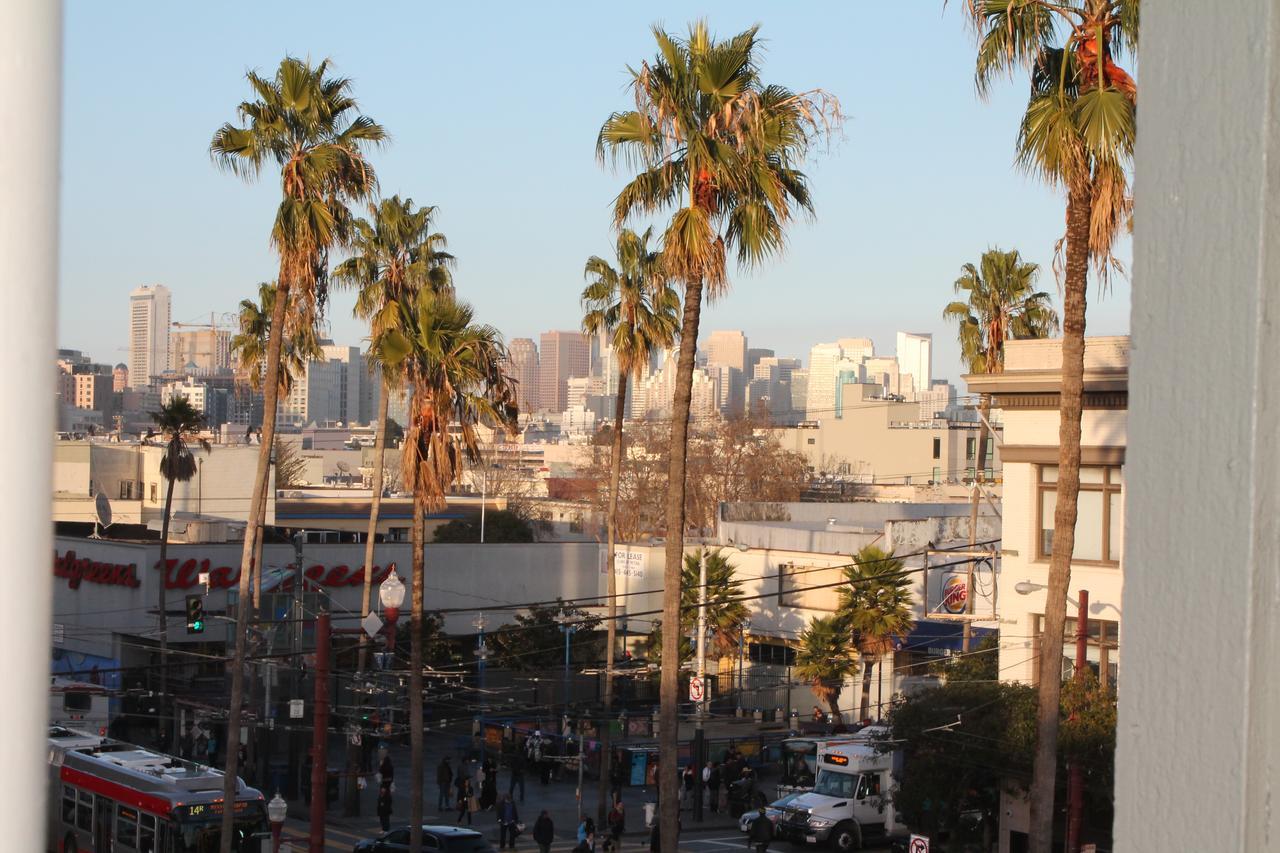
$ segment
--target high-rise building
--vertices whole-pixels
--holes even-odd
[[[866,359],[862,362],[865,368],[863,382],[880,385],[884,394],[893,395],[898,395],[902,393],[901,378],[901,366],[895,356],[881,356]]]
[[[914,391],[922,393],[932,388],[932,334],[925,333],[898,332],[896,337],[897,359],[901,373],[910,374],[914,381]]]
[[[539,354],[537,346],[533,340],[528,338],[516,338],[511,340],[508,349],[508,355],[511,363],[512,377],[517,381],[517,401],[521,414],[534,414],[540,409],[539,384]]]
[[[856,362],[875,356],[874,343],[870,338],[840,338],[836,343],[841,347],[844,357]]]
[[[747,351],[746,362],[746,366],[744,370],[744,377],[749,378],[753,376],[755,366],[764,358],[771,358],[776,355],[775,351],[771,349],[761,348],[749,348]]]
[[[201,376],[225,372],[231,370],[231,346],[232,332],[224,329],[208,328],[172,331],[170,335],[169,368],[176,373],[194,373]]]
[[[127,365],[120,363],[113,368],[113,392],[123,392],[128,386],[128,378],[129,374]]]
[[[152,377],[162,374],[170,365],[169,349],[171,316],[170,291],[165,285],[144,286],[132,290],[130,297],[130,339],[129,376],[130,387],[136,388],[150,384]]]
[[[346,424],[369,423],[376,415],[378,399],[378,383],[366,372],[364,356],[359,347],[334,345],[331,341],[321,341],[322,358],[308,361],[302,376],[296,377],[288,396],[280,401],[279,414],[280,422],[297,426],[341,422]]]
[[[589,376],[590,367],[590,349],[587,336],[578,331],[552,331],[541,334],[539,350],[539,403],[542,410],[557,413],[564,411],[567,405],[567,382],[569,378]]]
[[[728,331],[714,331],[709,335],[705,349],[708,367],[725,366],[734,368],[744,374],[747,370],[747,339],[744,333],[738,329]]]
[[[791,411],[797,418],[806,416],[808,400],[808,377],[809,373],[807,368],[797,368],[792,370],[790,391],[791,401]]]
[[[821,343],[811,347],[808,369],[808,381],[805,407],[807,419],[813,421],[829,417],[835,410],[836,366],[843,356],[843,349],[839,343]]]

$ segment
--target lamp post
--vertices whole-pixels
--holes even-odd
[[[283,825],[287,814],[287,804],[278,791],[267,805],[268,819],[270,824],[272,839],[272,847],[273,853],[278,853],[281,845],[281,837]]]
[[[403,604],[406,592],[405,587],[396,573],[392,571],[379,587],[378,594],[387,625],[387,648],[389,653],[394,654],[396,638],[396,626],[400,608]]]
[[[566,621],[560,627],[565,636],[565,650],[563,676],[563,702],[564,712],[567,716],[570,701],[570,672],[571,650],[571,638],[578,628],[577,624],[572,624]]]
[[[742,700],[744,688],[744,667],[745,645],[745,634],[750,628],[750,619],[744,619],[740,624],[740,636],[738,670],[738,707],[742,708]]]

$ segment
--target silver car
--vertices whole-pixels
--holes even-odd
[[[789,794],[775,801],[766,807],[765,816],[776,826],[783,813],[782,808],[801,795],[803,792]],[[742,833],[749,833],[752,822],[759,816],[759,811],[755,808],[743,812],[739,819],[739,828]]]

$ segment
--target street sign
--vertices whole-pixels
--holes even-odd
[[[302,719],[305,713],[304,708],[304,700],[300,699],[290,699],[289,714],[291,719]]]
[[[372,637],[376,637],[380,631],[383,625],[383,620],[375,613],[371,611],[360,623],[361,627],[368,636]]]
[[[696,676],[692,676],[689,682],[689,701],[694,702],[698,702],[702,701],[704,694],[704,684],[702,679]]]
[[[911,834],[909,844],[909,853],[929,853],[929,839],[925,836]]]

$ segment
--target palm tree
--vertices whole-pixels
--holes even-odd
[[[332,276],[334,284],[359,288],[354,314],[370,323],[370,362],[382,368],[377,434],[375,440],[370,515],[366,534],[361,617],[370,612],[376,534],[383,488],[389,402],[392,391],[403,381],[399,370],[376,360],[379,339],[389,330],[400,326],[399,300],[410,299],[423,287],[441,291],[453,288],[449,271],[455,258],[443,250],[447,244],[444,235],[430,231],[436,207],[417,208],[411,200],[394,196],[368,205],[369,220],[355,219],[351,241],[351,256],[335,267]],[[347,785],[346,813],[351,816],[359,812],[359,794],[356,785]],[[362,633],[359,641],[358,671],[365,672],[368,662],[368,637]],[[348,744],[349,779],[358,772],[359,746]]]
[[[652,352],[672,346],[678,327],[679,296],[663,272],[660,253],[649,248],[652,228],[639,235],[629,228],[618,234],[615,251],[618,269],[602,258],[594,255],[585,263],[584,276],[590,280],[581,297],[586,310],[582,326],[587,334],[607,334],[617,363],[618,375],[612,440],[607,525],[607,541],[609,616],[607,627],[604,708],[612,709],[617,607],[617,587],[614,569],[617,528],[618,495],[623,449],[623,427],[629,378],[647,365]],[[607,799],[612,760],[608,726],[603,731],[597,805],[599,823],[603,826],[608,807]]]
[[[969,0],[967,6],[978,36],[976,82],[980,93],[985,93],[997,76],[1027,66],[1031,75],[1031,95],[1017,139],[1017,163],[1066,193],[1066,232],[1064,236],[1062,382],[1060,397],[1060,445],[1054,531],[1040,662],[1037,738],[1031,788],[1030,851],[1047,853],[1051,846],[1061,679],[1058,662],[1061,658],[1078,498],[1085,322],[1088,273],[1091,264],[1105,283],[1108,270],[1116,265],[1112,250],[1117,235],[1128,222],[1132,204],[1128,182],[1135,136],[1136,83],[1115,61],[1118,56],[1137,52],[1139,0]]]
[[[706,554],[706,624],[712,635],[712,647],[709,654],[721,657],[735,649],[740,635],[740,628],[749,615],[748,607],[742,603],[742,582],[735,578],[735,568],[719,548],[712,550],[702,548],[684,556],[681,577],[681,613],[679,659],[684,664],[696,653],[696,645],[687,638],[697,636],[700,580],[700,561],[702,554]],[[662,660],[663,634],[660,621],[651,633],[648,641],[650,652]]]
[[[639,168],[613,202],[614,222],[620,227],[633,216],[673,211],[663,234],[663,263],[668,274],[684,284],[681,339],[672,412],[668,492],[666,498],[666,556],[663,628],[667,647],[676,645],[679,626],[679,580],[685,525],[685,474],[692,381],[702,299],[723,294],[727,288],[727,256],[734,251],[740,264],[753,266],[783,250],[787,226],[796,212],[812,210],[807,178],[798,168],[813,142],[840,120],[838,101],[819,90],[797,93],[759,79],[760,49],[755,27],[722,41],[712,37],[705,22],[697,22],[682,39],[654,27],[658,56],[630,71],[635,108],[609,116],[598,134],[597,153]],[[678,670],[674,655],[661,668],[660,765],[677,766]],[[663,849],[676,849],[678,803],[673,786],[663,786],[660,805]]]
[[[240,569],[239,600],[247,601],[254,541],[274,437],[283,339],[295,329],[313,327],[325,304],[328,253],[342,244],[350,227],[347,203],[368,197],[376,188],[376,177],[363,152],[385,138],[384,128],[359,113],[347,79],[329,76],[328,60],[316,64],[286,56],[270,79],[252,71],[245,74],[255,98],[236,107],[240,124],[224,123],[211,138],[210,154],[218,166],[247,180],[255,179],[270,162],[280,167],[282,197],[271,229],[271,243],[279,255],[278,296],[274,304],[266,354],[262,438]],[[229,714],[224,800],[233,802],[243,696],[243,667],[247,634],[247,607],[238,609]],[[229,808],[223,815],[220,846],[223,853],[230,853],[234,814]]]
[[[795,672],[797,677],[809,683],[818,700],[827,704],[836,720],[841,719],[838,700],[844,681],[856,672],[857,662],[850,650],[848,626],[839,616],[815,617],[801,634],[795,660]]]
[[[838,612],[851,630],[853,641],[861,656],[864,668],[859,720],[870,719],[869,711],[873,666],[893,649],[895,638],[904,638],[914,627],[912,583],[905,573],[902,560],[874,545],[867,545],[854,556],[854,564],[843,570],[849,586],[840,586]]]
[[[422,636],[425,573],[424,524],[426,512],[444,509],[446,489],[456,481],[466,461],[476,462],[481,451],[477,427],[484,423],[514,431],[518,418],[515,383],[504,371],[506,352],[497,329],[473,323],[473,309],[447,292],[437,293],[425,288],[397,305],[401,315],[400,326],[381,336],[378,358],[401,369],[412,390],[408,428],[403,445],[403,475],[414,496],[414,517],[412,529],[412,635],[409,691],[412,789],[410,851],[421,851],[423,763]]]
[[[205,425],[205,415],[194,408],[185,396],[176,396],[158,411],[150,414],[164,446],[164,453],[160,462],[160,473],[167,481],[166,494],[163,512],[159,560],[162,567],[167,566],[168,542],[174,487],[176,482],[189,482],[197,473],[197,463],[190,447],[194,443],[208,452],[210,443],[197,435]],[[167,701],[167,618],[166,591],[162,573],[158,589],[158,606],[160,653],[159,683],[162,709]]]
[[[447,241],[444,235],[431,230],[435,206],[417,208],[412,199],[402,199],[397,195],[368,205],[369,220],[357,219],[353,224],[351,256],[335,267],[332,278],[336,285],[359,288],[354,314],[370,323],[370,359],[382,367],[378,421],[379,427],[375,442],[371,510],[366,537],[365,569],[361,616],[367,615],[370,609],[376,533],[384,478],[384,459],[389,402],[392,390],[400,386],[403,377],[398,369],[376,359],[381,338],[391,329],[400,329],[402,315],[398,307],[400,300],[411,300],[423,287],[439,292],[452,289],[450,269],[455,262],[454,256],[444,251]],[[358,669],[363,672],[367,664],[367,638],[361,636]]]
[[[962,355],[971,373],[997,373],[1003,370],[1005,340],[1020,338],[1045,338],[1059,330],[1059,322],[1048,293],[1035,291],[1033,285],[1039,270],[1038,264],[1023,261],[1017,250],[1005,252],[995,248],[983,253],[978,266],[966,262],[954,286],[956,294],[965,294],[965,300],[950,302],[943,311],[944,318],[957,321]],[[991,403],[989,394],[983,394],[980,403],[981,419],[975,464],[975,478],[981,481],[984,477]]]

